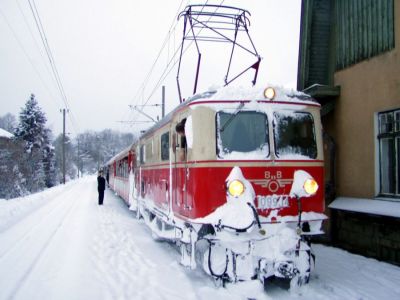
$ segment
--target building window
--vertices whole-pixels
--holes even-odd
[[[378,136],[379,146],[380,180],[380,194],[385,196],[400,197],[400,109],[396,110],[384,112],[378,114],[379,122],[379,132]]]

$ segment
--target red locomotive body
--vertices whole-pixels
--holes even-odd
[[[323,233],[320,228],[324,218],[324,180],[322,138],[319,105],[304,94],[276,89],[274,99],[267,99],[261,90],[252,90],[247,96],[242,89],[233,90],[226,88],[214,93],[196,96],[184,102],[146,133],[130,148],[113,158],[108,164],[111,171],[111,185],[143,219],[157,237],[174,241],[181,247],[181,263],[193,268],[200,263],[204,270],[216,280],[229,281],[247,280],[257,278],[263,281],[272,277],[286,278],[299,284],[308,281],[312,260],[310,244],[306,240],[306,236]],[[120,180],[115,168],[122,162],[128,165],[128,172]],[[175,131],[179,126],[184,127],[184,133]],[[130,195],[125,195],[127,187]],[[241,264],[236,260],[241,256]],[[122,191],[119,184],[125,185]]]

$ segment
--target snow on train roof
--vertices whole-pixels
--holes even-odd
[[[264,101],[268,100],[264,95],[265,86],[263,87],[252,87],[234,86],[218,87],[212,86],[207,91],[193,95],[181,103],[173,110],[169,113],[159,122],[145,132],[140,138],[141,138],[147,135],[168,123],[179,110],[188,105],[195,105],[204,101],[214,102],[225,101]],[[275,98],[270,102],[289,102],[303,104],[320,105],[312,98],[306,94],[295,90],[277,86],[270,85],[266,87],[269,87],[275,88]]]
[[[214,100],[245,100],[249,101],[262,100],[267,100],[264,95],[264,91],[266,87],[251,87],[251,88],[240,86],[228,86],[226,87],[221,87],[217,88],[213,87],[209,88],[209,90],[203,93],[197,94],[189,98],[188,101],[194,102],[201,99]],[[275,91],[275,98],[271,101],[293,102],[297,102],[313,104],[315,105],[317,102],[308,95],[304,93],[295,90],[277,86],[269,85],[268,87],[272,87]]]
[[[114,161],[119,160],[127,155],[132,148],[133,146],[133,144],[131,144],[120,152],[108,160],[105,165],[107,166],[112,164]]]

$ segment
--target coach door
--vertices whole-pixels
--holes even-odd
[[[186,215],[189,208],[187,204],[187,182],[188,176],[187,153],[187,149],[186,138],[184,134],[184,130],[186,118],[181,115],[177,122],[173,123],[172,134],[174,155],[175,161],[173,169],[173,197],[174,205],[178,210],[181,214]],[[177,125],[183,129],[183,131],[176,130]]]

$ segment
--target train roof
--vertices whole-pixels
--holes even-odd
[[[270,102],[298,102],[303,104],[307,103],[315,105],[316,101],[312,97],[307,94],[295,90],[277,86],[270,85],[266,87],[256,87],[248,88],[240,86],[234,86],[224,87],[208,91],[202,94],[198,94],[191,97],[189,99],[197,100],[201,98],[209,97],[209,100],[226,100],[249,101],[263,101],[270,100],[265,97],[264,92],[267,88],[273,88],[275,92],[275,98]],[[211,97],[207,95],[212,94]]]
[[[315,101],[312,97],[307,94],[291,89],[275,86],[267,86],[273,88],[275,92],[275,96],[273,100],[267,99],[264,95],[265,87],[252,87],[250,88],[238,86],[227,86],[229,87],[211,88],[205,92],[196,94],[190,97],[181,103],[173,110],[162,119],[140,136],[140,139],[148,135],[167,124],[177,112],[188,106],[204,103],[206,101],[211,105],[215,100],[215,104],[223,102],[230,102],[235,101],[239,102],[244,101],[269,101],[272,103],[280,103],[297,104],[319,106],[319,103]]]
[[[133,146],[133,144],[131,144],[131,145],[124,149],[120,152],[107,161],[106,164],[107,166],[112,164],[114,161],[119,160],[123,158],[132,150]]]

